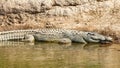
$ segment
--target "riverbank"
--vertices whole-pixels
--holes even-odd
[[[92,1],[88,0],[1,0],[0,5],[0,31],[12,30],[23,29],[27,29],[46,28],[56,28],[73,29],[85,31],[92,31],[100,33],[105,35],[110,36],[114,38],[115,42],[120,43],[120,22],[119,24],[120,18],[120,1],[118,0],[96,0]]]

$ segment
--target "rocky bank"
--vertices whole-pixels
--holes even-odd
[[[86,31],[93,31],[101,33],[106,35],[111,36],[118,42],[120,41],[120,0],[0,0],[0,30],[2,31],[9,30],[22,29],[26,29],[45,28],[59,28],[70,29],[74,29]]]

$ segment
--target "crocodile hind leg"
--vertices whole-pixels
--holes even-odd
[[[24,39],[22,41],[30,42],[34,42],[35,40],[34,36],[32,35],[25,35]]]

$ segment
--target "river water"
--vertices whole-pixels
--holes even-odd
[[[33,43],[15,42],[0,42],[0,68],[120,68],[120,44],[110,44],[106,45],[100,44],[88,44],[86,45],[82,44],[74,43],[71,45],[67,45],[52,43]]]

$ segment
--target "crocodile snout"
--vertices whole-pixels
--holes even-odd
[[[109,43],[113,42],[113,39],[110,37],[105,37],[105,40],[100,40],[100,43]]]

